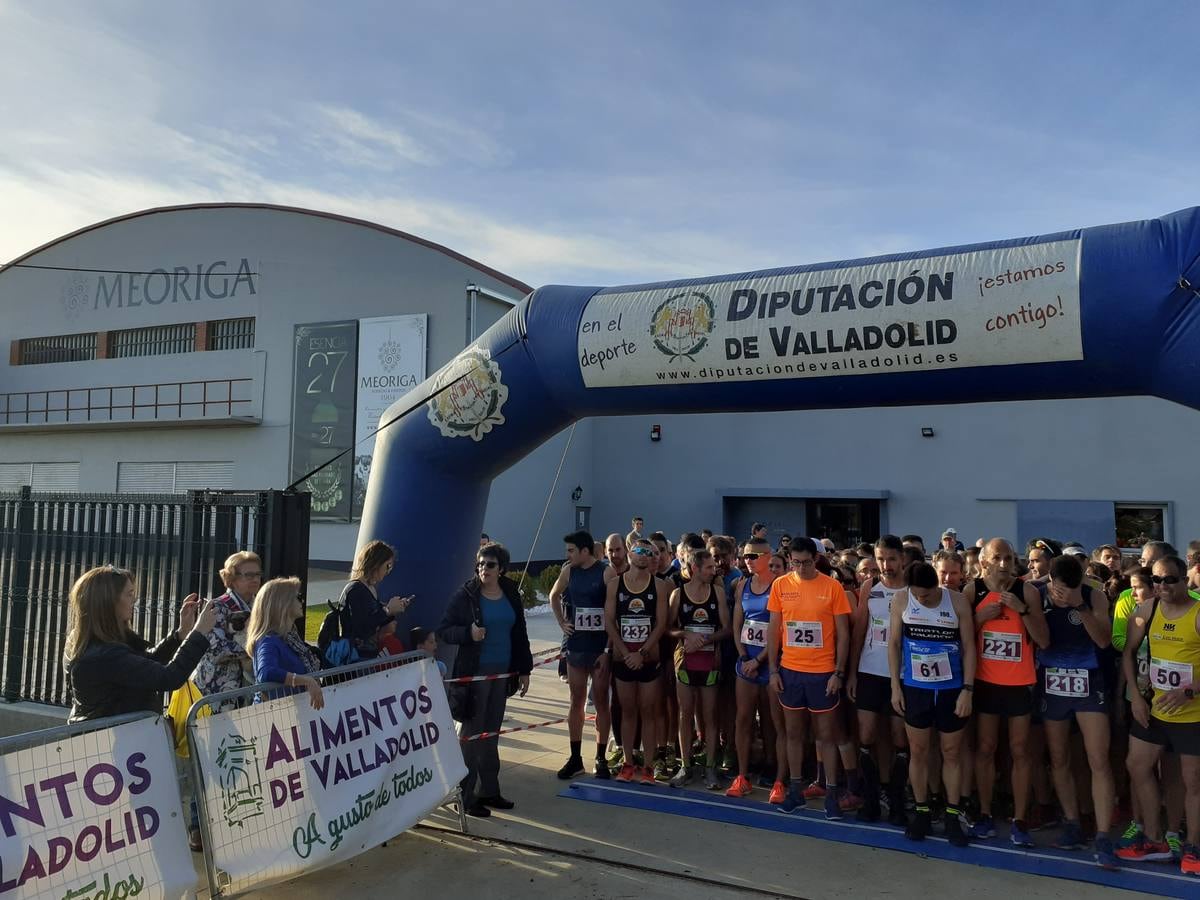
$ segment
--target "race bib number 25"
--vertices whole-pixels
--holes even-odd
[[[785,625],[785,646],[806,649],[823,649],[823,622],[816,622],[788,621]]]

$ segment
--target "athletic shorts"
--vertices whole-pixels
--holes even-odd
[[[740,659],[736,661],[735,670],[738,679],[762,686],[769,684],[769,667],[765,658],[760,661],[754,677],[747,677],[743,672],[742,663]]]
[[[902,689],[905,703],[905,723],[915,729],[923,729],[936,728],[940,733],[947,734],[958,732],[964,728],[969,720],[955,715],[955,709],[962,688],[934,690],[903,685]]]
[[[676,679],[682,685],[694,687],[714,687],[718,685],[720,677],[719,670],[715,669],[706,671],[690,670],[683,667],[676,670]]]
[[[659,678],[661,673],[660,664],[656,662],[645,662],[641,668],[636,670],[629,668],[622,662],[614,661],[612,665],[612,675],[618,680],[627,682],[648,683],[652,682]]]
[[[566,659],[568,666],[589,671],[593,670],[604,651],[566,651]]]
[[[1164,748],[1165,752],[1189,756],[1200,756],[1200,723],[1176,723],[1163,721],[1151,715],[1149,722],[1149,728],[1143,728],[1131,715],[1129,729],[1130,736]]]
[[[832,696],[826,694],[827,683],[834,672],[820,673],[810,673],[795,671],[781,667],[779,671],[783,686],[783,691],[780,695],[780,703],[787,710],[805,710],[816,713],[833,711],[839,705],[840,693]]]
[[[1039,674],[1038,697],[1038,707],[1042,719],[1049,721],[1065,721],[1073,718],[1076,713],[1107,713],[1109,709],[1103,673],[1101,669],[1077,670],[1073,672],[1086,672],[1086,675],[1053,672],[1054,684],[1048,683],[1048,669],[1040,669]],[[1063,696],[1064,693],[1079,694],[1083,696]]]
[[[868,673],[859,672],[857,678],[857,698],[854,704],[858,710],[884,715],[897,715],[891,703],[891,678]]]
[[[999,685],[977,680],[975,684],[975,692],[973,708],[975,713],[993,715],[1011,718],[1033,715],[1033,686],[1017,686]]]

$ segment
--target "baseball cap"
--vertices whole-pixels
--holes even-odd
[[[957,537],[957,532],[955,528],[951,527],[946,529],[941,536],[944,537],[950,536],[953,537]]]
[[[1064,548],[1063,553],[1065,555],[1072,555],[1084,558],[1088,558],[1090,556],[1082,546],[1069,546]]]

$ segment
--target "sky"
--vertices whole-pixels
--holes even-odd
[[[528,283],[623,284],[817,262],[1007,238],[1155,216],[1196,204],[1200,129],[1186,47],[1200,24],[1200,6],[1187,2],[766,2],[356,2],[19,2],[0,2],[0,262],[92,222],[159,205],[223,201],[279,203],[354,215],[437,241]]]

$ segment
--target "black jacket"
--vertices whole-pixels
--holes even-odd
[[[93,642],[77,657],[66,664],[67,681],[74,700],[68,722],[91,720],[138,711],[161,713],[163,709],[163,693],[181,688],[210,647],[207,637],[193,630],[182,644],[173,632],[153,649],[141,635],[131,634],[126,643]]]
[[[481,645],[471,639],[470,628],[473,623],[481,625],[480,598],[481,585],[478,578],[472,578],[459,589],[449,603],[437,632],[439,641],[458,646],[451,677],[473,676],[478,673]],[[499,583],[515,614],[515,620],[511,632],[511,665],[513,671],[525,675],[531,673],[532,659],[523,607],[516,585],[508,578],[502,577]]]

